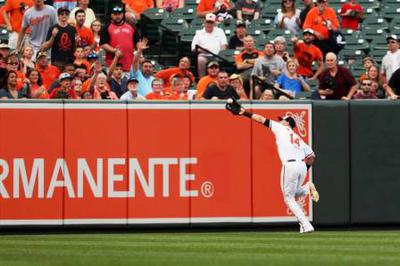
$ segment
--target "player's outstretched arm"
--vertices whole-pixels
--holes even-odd
[[[266,118],[260,115],[251,113],[252,112],[247,111],[234,99],[231,98],[227,100],[226,109],[235,115],[240,115],[245,116],[259,123],[269,126],[269,120]]]

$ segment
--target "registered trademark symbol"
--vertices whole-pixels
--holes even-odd
[[[214,185],[209,181],[207,181],[203,183],[201,187],[201,191],[202,195],[206,198],[209,198],[213,196],[214,192]]]

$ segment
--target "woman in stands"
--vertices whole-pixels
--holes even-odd
[[[34,54],[33,49],[31,46],[27,45],[22,49],[22,53],[21,62],[23,65],[22,72],[25,74],[27,74],[29,69],[33,69],[35,68],[35,64],[33,60],[32,59]]]
[[[13,70],[9,70],[6,76],[6,83],[5,87],[0,90],[0,99],[17,99],[24,98],[23,94],[19,91],[17,89],[17,72]]]
[[[248,98],[244,89],[243,85],[243,81],[240,75],[236,74],[233,74],[229,77],[230,81],[230,85],[235,89],[237,93],[240,97],[240,100],[248,100]]]
[[[282,72],[278,77],[276,81],[278,86],[282,89],[286,91],[290,94],[294,96],[295,96],[297,92],[306,91],[310,91],[310,87],[304,79],[303,77],[297,74],[297,65],[295,61],[291,59],[289,60],[288,60],[286,64],[287,72]]]
[[[278,12],[275,18],[275,23],[279,28],[284,29],[290,30],[293,35],[297,35],[299,33],[300,29],[301,22],[300,19],[300,13],[301,13],[300,9],[296,9],[294,0],[282,0],[281,6],[281,10],[278,10]]]
[[[25,83],[22,89],[22,93],[28,98],[39,99],[49,99],[49,95],[46,87],[43,85],[40,73],[35,69],[30,69],[27,74],[27,79],[26,77]]]
[[[184,6],[184,0],[156,0],[156,4],[157,8],[161,8],[169,12],[171,12],[177,8],[183,8]]]
[[[98,52],[100,48],[99,44],[100,40],[101,24],[102,23],[98,20],[94,20],[91,24],[90,28],[94,38],[95,44],[96,44],[94,48],[95,51]]]

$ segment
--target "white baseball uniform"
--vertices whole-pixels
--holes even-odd
[[[313,154],[313,151],[310,146],[305,143],[290,127],[271,120],[269,120],[269,127],[275,135],[279,156],[282,163],[281,178],[281,187],[283,194],[285,203],[299,221],[301,231],[306,230],[313,229],[312,225],[307,219],[302,209],[296,201],[294,197],[300,197],[304,196],[308,193],[309,189],[307,185],[302,186],[307,172],[307,168],[303,158]]]

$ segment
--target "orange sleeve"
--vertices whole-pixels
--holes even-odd
[[[180,72],[175,69],[177,68],[169,68],[167,69],[161,70],[156,73],[155,76],[155,77],[163,79],[165,84],[168,84],[169,82],[169,78],[173,75],[178,73]]]
[[[310,28],[312,28],[312,21],[314,20],[315,16],[313,11],[315,10],[313,9],[309,11],[306,17],[305,21],[303,25],[303,29]]]
[[[197,7],[197,13],[206,11],[206,0],[201,0]]]
[[[153,8],[154,7],[154,3],[153,0],[147,0],[147,7],[149,8]]]
[[[330,16],[331,18],[330,19],[332,22],[333,27],[336,29],[340,28],[339,27],[339,22],[336,15],[335,11],[332,9],[331,8]]]
[[[89,90],[89,87],[91,79],[90,78],[88,79],[87,80],[83,82],[82,87],[82,92],[85,92]]]

